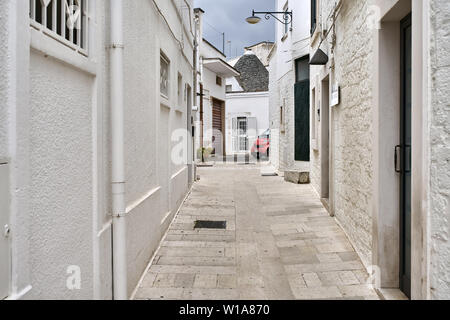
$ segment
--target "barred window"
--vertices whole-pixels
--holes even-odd
[[[61,42],[82,54],[87,55],[88,49],[88,33],[90,21],[89,10],[89,0],[30,0],[30,13],[31,25],[45,34]]]

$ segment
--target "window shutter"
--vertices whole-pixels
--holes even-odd
[[[233,118],[232,121],[232,146],[233,152],[237,152],[238,151],[238,147],[237,130],[237,118]]]

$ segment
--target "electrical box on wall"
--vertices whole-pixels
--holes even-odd
[[[11,263],[10,236],[9,222],[10,208],[9,175],[9,168],[8,164],[0,160],[0,300],[6,298],[9,294],[11,279],[11,271],[10,267]]]

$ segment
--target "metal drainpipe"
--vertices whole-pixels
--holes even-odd
[[[123,84],[123,52],[124,48],[123,41],[123,0],[111,0],[111,29],[110,62],[110,76],[111,85],[110,89],[111,107],[112,157],[112,175],[111,179],[112,187],[113,240],[113,299],[118,300],[128,300],[127,283],[127,263],[126,240],[125,178],[124,149],[124,113]]]
[[[204,119],[203,100],[203,83],[200,83],[200,138],[201,156],[201,160],[203,164],[205,162],[204,155],[204,149],[203,151],[204,145],[204,131],[203,133],[204,127],[203,121]]]
[[[193,95],[193,106],[198,106],[198,98],[197,94],[198,80],[198,51],[197,30],[197,20],[195,23],[194,51],[193,56],[193,91],[192,89]],[[193,145],[192,149],[193,149],[191,158],[193,170],[194,181],[198,180],[197,179],[195,164],[196,153],[195,146],[195,135],[193,138],[192,146]],[[191,134],[192,136],[192,131]]]

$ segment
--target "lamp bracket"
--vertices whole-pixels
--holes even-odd
[[[276,12],[257,12],[253,10],[253,16],[257,15],[258,14],[264,15],[266,20],[269,20],[271,16],[272,17],[277,20],[281,23],[285,25],[289,25],[290,24],[292,29],[292,21],[293,13],[292,11]],[[276,16],[277,15],[281,15],[282,17],[281,19]]]

